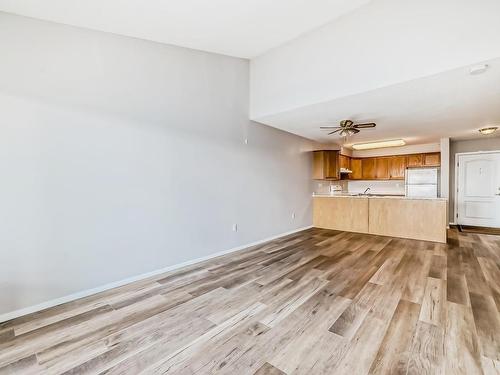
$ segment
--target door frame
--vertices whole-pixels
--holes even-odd
[[[458,197],[459,169],[458,164],[460,156],[469,155],[476,155],[493,154],[497,153],[500,154],[500,150],[493,150],[489,151],[481,151],[467,152],[455,153],[454,160],[455,165],[454,167],[455,171],[454,196],[454,203],[453,207],[454,207],[453,223],[458,225]]]

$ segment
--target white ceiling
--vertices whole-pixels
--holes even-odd
[[[409,144],[417,144],[437,142],[443,137],[449,137],[455,139],[469,139],[482,136],[476,131],[482,127],[492,125],[500,126],[500,58],[487,62],[490,68],[482,75],[469,75],[469,66],[439,74],[398,84],[383,88],[337,99],[323,103],[308,106],[257,119],[262,123],[321,142],[336,142],[348,147],[353,143],[389,139],[402,138]],[[318,127],[325,125],[336,125],[341,119],[351,119],[357,122],[377,122],[376,129],[367,129],[345,141],[338,135],[329,135]]]
[[[310,49],[335,53],[357,45],[361,51],[368,50],[376,68],[365,70],[352,68],[355,61],[328,72],[335,82],[312,79],[312,86],[298,84],[306,94],[322,86],[342,89],[357,80],[368,84],[396,66],[411,70],[411,64],[405,60],[388,64],[382,59],[374,57],[378,50],[384,56],[384,46],[392,50],[397,43],[380,44],[379,41],[396,37],[404,41],[403,45],[411,49],[424,27],[420,18],[441,17],[453,1],[425,2],[418,8],[403,12],[410,5],[396,1],[346,0],[161,0],[0,0],[0,11],[81,27],[191,48],[245,58],[252,58],[346,14],[350,14],[331,23],[331,38],[336,37],[343,43],[340,47],[322,34],[315,40],[304,39],[308,44],[308,53],[279,60],[276,68],[285,81],[301,76],[304,70],[288,66],[290,61],[303,60],[307,66],[312,61],[326,61],[327,66],[339,60],[315,58]],[[343,143],[348,147],[351,143],[397,138],[403,138],[410,144],[434,143],[442,137],[467,139],[480,136],[476,129],[490,125],[500,125],[500,58],[488,62],[490,68],[484,75],[470,76],[467,67],[451,70],[428,77],[405,81],[389,86],[348,96],[341,95],[336,99],[253,119],[262,123],[321,142]],[[496,12],[467,7],[460,10],[466,22],[461,18],[453,19],[451,24],[441,28],[444,34],[440,43],[450,47],[445,54],[418,63],[447,61],[445,57],[461,51],[466,54],[477,46],[478,50],[472,57],[493,49],[490,40],[497,33],[480,30],[479,35],[471,34],[477,27],[475,21]],[[337,136],[327,136],[318,126],[337,123],[347,118],[361,122],[377,122],[376,129],[366,130],[346,141]],[[352,43],[352,35],[359,25],[370,22],[381,25],[369,34],[376,34],[376,40],[369,42],[360,36]],[[272,87],[260,95],[267,102],[274,97],[280,97]],[[414,35],[408,32],[408,12],[418,18],[413,23]],[[461,42],[466,35],[470,44],[456,45],[452,41]],[[277,75],[264,74],[264,82]],[[292,42],[267,54],[286,49]],[[400,18],[400,24],[393,25],[388,22]],[[445,9],[434,9],[435,5],[442,3]],[[461,25],[472,25],[473,29],[463,29]],[[421,37],[427,42],[421,45],[427,47],[429,38]],[[358,74],[346,74],[348,68]],[[374,32],[379,29],[383,31],[381,36]],[[402,52],[405,57],[414,54]],[[289,90],[294,98],[297,92]],[[398,27],[399,33],[391,32]],[[455,30],[453,24],[461,26]],[[324,48],[325,42],[330,48]],[[488,58],[499,54],[490,54]]]
[[[45,0],[0,0],[0,11],[76,26],[206,51],[244,58],[251,58],[292,39],[303,33],[320,26],[369,2],[369,0],[184,0]]]

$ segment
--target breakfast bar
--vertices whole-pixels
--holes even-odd
[[[313,195],[313,223],[314,227],[329,229],[396,237],[446,243],[447,217],[447,200],[443,198],[411,198],[403,196],[382,196],[335,194]]]

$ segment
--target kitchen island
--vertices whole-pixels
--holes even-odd
[[[446,243],[447,217],[447,200],[443,198],[411,198],[403,196],[379,196],[361,195],[334,194],[330,195],[313,195],[313,226],[321,228],[413,239]]]

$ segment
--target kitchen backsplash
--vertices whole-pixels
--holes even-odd
[[[385,181],[348,181],[348,192],[357,193],[361,193],[365,191],[365,189],[370,188],[370,193],[385,194],[405,194],[405,186],[404,181],[400,180],[389,180]]]
[[[316,194],[326,194],[330,193],[330,186],[340,186],[341,190],[345,192],[346,190],[347,192],[348,186],[347,181],[344,180],[340,181],[323,181],[313,180],[313,192]]]
[[[356,193],[362,193],[368,188],[370,188],[370,193],[379,194],[398,194],[405,195],[405,188],[404,181],[400,180],[374,181],[376,180],[357,180],[353,181],[345,180],[339,181],[313,181],[313,191],[317,194],[328,194],[330,191],[330,185],[337,185],[341,187],[343,192]]]

